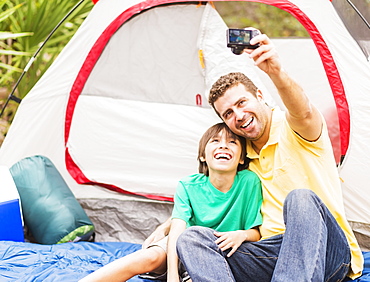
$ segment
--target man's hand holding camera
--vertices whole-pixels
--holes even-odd
[[[254,37],[250,40],[250,44],[253,45],[259,44],[259,47],[256,49],[249,49],[247,48],[243,50],[243,52],[249,54],[250,58],[252,58],[255,62],[255,63],[259,68],[270,76],[279,75],[281,74],[281,69],[282,69],[278,54],[272,42],[269,37],[265,34],[260,33]]]

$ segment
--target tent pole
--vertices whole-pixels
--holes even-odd
[[[1,118],[6,108],[10,101],[11,100],[16,101],[19,105],[22,100],[22,99],[15,96],[14,93],[19,84],[24,76],[35,60],[37,56],[42,49],[45,45],[46,43],[60,26],[85,0],[80,0],[61,20],[53,29],[42,43],[35,53],[34,54],[30,59],[23,71],[21,75],[14,86],[5,103],[2,108],[1,112],[0,113],[0,118]]]
[[[346,1],[349,3],[349,4],[355,11],[367,26],[370,30],[370,25],[363,15],[362,14],[353,3],[349,0]]]

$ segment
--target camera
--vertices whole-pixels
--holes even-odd
[[[239,55],[243,52],[244,49],[255,49],[259,47],[260,45],[259,43],[254,45],[250,45],[250,40],[254,37],[260,34],[259,30],[236,29],[228,29],[227,32],[227,47],[231,48],[231,50],[234,54]]]

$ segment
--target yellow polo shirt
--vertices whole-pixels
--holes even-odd
[[[363,257],[356,239],[346,219],[343,202],[340,180],[336,166],[331,144],[328,134],[326,124],[324,124],[321,136],[317,141],[311,142],[304,140],[290,128],[284,114],[286,113],[275,107],[272,116],[272,121],[269,140],[258,155],[253,149],[249,140],[247,143],[247,151],[248,157],[252,159],[249,168],[257,174],[261,179],[263,190],[263,203],[261,208],[263,217],[263,223],[260,228],[261,234],[263,239],[279,234],[284,233],[285,229],[283,218],[283,204],[286,197],[289,192],[295,189],[310,189],[318,195],[328,208],[346,235],[351,251],[351,266],[352,272],[349,276],[353,278],[360,276],[363,268]]]

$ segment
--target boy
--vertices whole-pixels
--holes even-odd
[[[145,248],[115,261],[84,278],[79,282],[96,281],[124,281],[140,273],[153,272],[157,275],[156,279],[163,278],[167,268],[166,263],[168,261],[168,276],[167,281],[179,281],[178,260],[176,252],[176,245],[177,237],[189,226],[203,226],[217,230],[214,234],[215,241],[223,252],[229,249],[228,256],[232,255],[243,241],[256,241],[260,239],[258,227],[262,222],[260,207],[262,202],[261,185],[259,179],[256,174],[246,169],[249,165],[246,156],[246,140],[232,133],[225,123],[219,123],[206,130],[199,143],[198,157],[199,163],[199,173],[186,177],[179,182],[175,196],[175,201],[168,241],[168,247],[165,240],[152,244]]]

